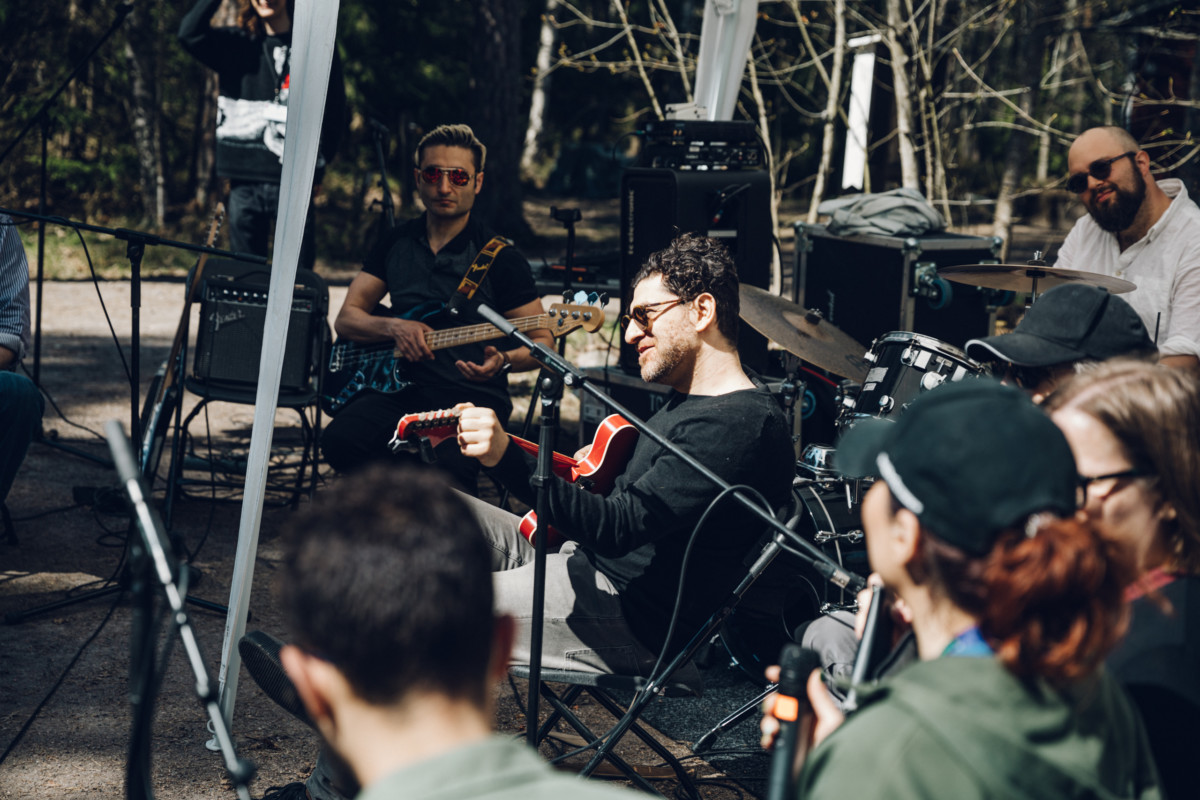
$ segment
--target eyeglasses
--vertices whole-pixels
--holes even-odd
[[[451,184],[458,187],[466,186],[471,181],[471,175],[467,170],[460,168],[446,168],[432,166],[421,169],[419,174],[424,182],[431,185],[436,184],[440,181],[443,174],[446,176]]]
[[[1111,173],[1113,163],[1127,157],[1135,157],[1138,151],[1128,151],[1112,158],[1095,160],[1088,165],[1086,173],[1076,173],[1069,176],[1065,185],[1068,191],[1075,194],[1080,194],[1088,189],[1088,175],[1100,181],[1107,180]]]
[[[1137,468],[1131,468],[1123,471],[1097,476],[1077,476],[1077,504],[1081,509],[1086,504],[1090,490],[1095,485],[1102,482],[1110,481],[1107,489],[1096,495],[1098,502],[1103,503],[1125,483],[1136,478],[1148,477],[1152,474],[1146,470]]]
[[[674,299],[652,303],[631,308],[629,314],[621,316],[621,324],[623,328],[627,328],[631,322],[636,322],[645,333],[650,333],[653,321],[672,308],[684,302],[683,298]],[[660,311],[652,318],[649,313],[651,309],[661,308]]]

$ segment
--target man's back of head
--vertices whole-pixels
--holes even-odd
[[[376,467],[341,483],[292,524],[286,540],[281,597],[296,646],[335,665],[362,700],[375,705],[400,705],[410,692],[434,693],[487,706],[494,625],[489,551],[475,518],[449,486],[430,471]]]

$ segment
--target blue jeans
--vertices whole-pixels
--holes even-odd
[[[28,378],[14,372],[0,371],[0,503],[6,498],[36,430],[44,409],[44,401],[38,389]]]

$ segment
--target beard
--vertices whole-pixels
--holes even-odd
[[[1114,233],[1118,233],[1127,229],[1131,226],[1139,211],[1145,198],[1146,190],[1146,183],[1141,173],[1135,170],[1133,174],[1134,190],[1126,190],[1113,184],[1114,198],[1105,206],[1088,205],[1088,210],[1094,220],[1103,230]]]
[[[652,351],[651,359],[641,366],[640,373],[643,380],[648,383],[660,383],[678,367],[682,364],[685,358],[685,349],[677,342],[665,342],[661,344],[656,344]]]

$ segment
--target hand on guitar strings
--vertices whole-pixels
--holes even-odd
[[[389,330],[395,343],[395,355],[410,361],[433,360],[434,355],[426,340],[426,333],[433,330],[430,326],[422,322],[398,318],[392,318],[388,320]]]
[[[459,413],[457,442],[463,455],[478,459],[483,466],[491,468],[500,462],[509,444],[509,437],[492,408],[476,407],[469,403],[462,403],[455,406],[454,410]]]

